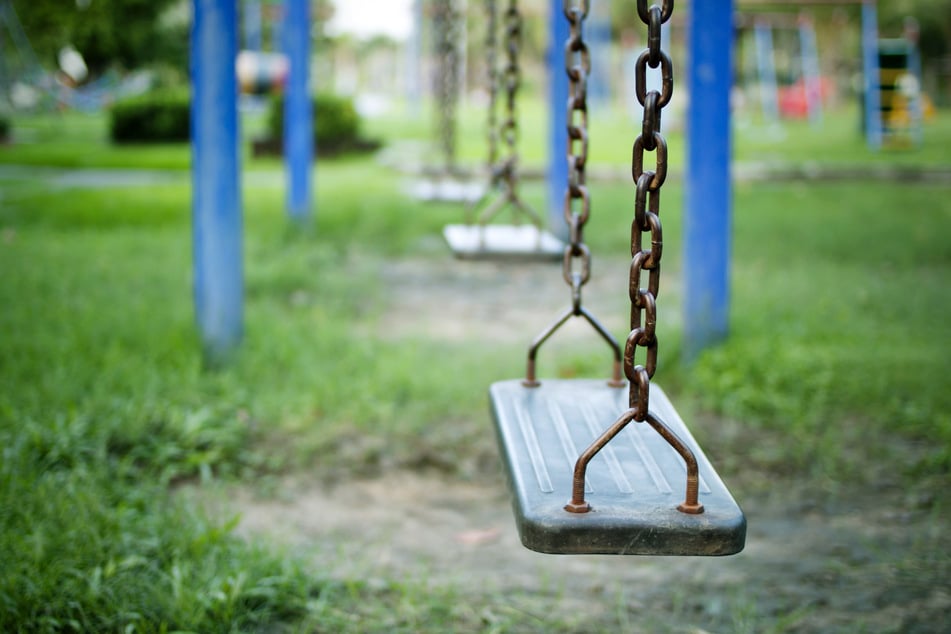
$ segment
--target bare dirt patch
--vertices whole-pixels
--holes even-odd
[[[285,481],[283,500],[264,499],[240,490],[230,502],[241,514],[240,532],[252,539],[275,539],[299,552],[322,578],[370,580],[401,579],[436,587],[455,586],[468,596],[503,597],[530,596],[545,605],[549,616],[590,614],[594,632],[616,622],[619,609],[639,631],[662,631],[947,632],[945,615],[951,607],[950,573],[943,519],[926,504],[915,508],[895,492],[850,505],[832,504],[804,489],[740,500],[750,522],[746,548],[741,554],[723,559],[542,555],[521,547],[512,517],[507,490],[500,478],[477,482],[403,471],[380,478],[326,486],[311,481]]]
[[[371,580],[409,580],[430,587],[456,587],[468,597],[483,597],[487,604],[506,602],[573,624],[570,631],[775,632],[947,632],[951,607],[951,560],[944,503],[930,495],[912,494],[885,477],[852,485],[793,474],[785,477],[745,472],[733,491],[748,517],[747,548],[739,555],[716,559],[541,555],[521,547],[500,472],[480,473],[468,480],[444,471],[389,470],[377,478],[332,483],[300,475],[279,484],[279,500],[247,489],[229,490],[222,509],[241,514],[239,531],[250,539],[276,540],[295,550],[323,578]],[[570,301],[558,264],[512,266],[498,263],[412,260],[391,263],[381,273],[388,303],[386,325],[388,336],[427,336],[437,340],[470,339],[524,344]],[[626,264],[611,261],[585,291],[592,307],[614,332],[624,329]]]
[[[533,337],[571,304],[570,289],[562,277],[561,262],[513,263],[509,262],[409,259],[389,263],[379,273],[388,292],[386,336],[424,335],[436,340],[493,341],[517,345],[528,344]],[[596,261],[591,279],[583,288],[583,303],[612,331],[622,331],[628,317],[623,307],[626,300],[628,263],[618,259]],[[591,331],[572,327],[579,324],[568,323],[562,336],[571,338],[591,335]]]

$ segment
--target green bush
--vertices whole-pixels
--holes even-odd
[[[117,102],[110,109],[110,135],[113,142],[120,143],[143,142],[177,142],[188,141],[190,137],[190,99],[187,90],[177,89],[155,91]]]
[[[314,134],[316,146],[322,151],[338,151],[360,147],[365,142],[360,139],[360,117],[351,99],[328,94],[321,94],[312,100],[314,123]],[[280,96],[272,100],[268,122],[268,132],[271,139],[282,139],[284,120],[284,97]]]
[[[11,127],[11,123],[9,119],[0,115],[0,142],[4,141],[9,138]]]

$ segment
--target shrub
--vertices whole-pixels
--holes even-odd
[[[112,141],[118,143],[143,142],[175,142],[188,141],[190,137],[190,99],[187,90],[180,89],[153,91],[153,92],[117,102],[110,109],[110,133]]]
[[[315,142],[319,150],[333,152],[360,147],[366,143],[360,139],[360,118],[351,99],[323,93],[312,100]],[[270,138],[275,140],[283,138],[284,112],[284,97],[280,96],[272,100],[268,122],[268,131]]]
[[[11,123],[9,119],[0,115],[0,142],[4,142],[9,138],[11,127]]]

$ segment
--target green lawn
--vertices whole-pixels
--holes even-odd
[[[870,151],[858,131],[859,112],[850,108],[825,113],[822,124],[815,127],[806,121],[786,121],[778,125],[768,125],[753,117],[737,116],[734,127],[734,157],[740,164],[844,167],[869,165],[915,167],[951,166],[946,140],[951,136],[951,111],[941,111],[925,124],[921,147],[915,148],[886,148],[877,152]],[[108,142],[108,122],[100,115],[66,111],[54,114],[17,116],[13,121],[13,145],[0,146],[0,163],[75,167],[164,169],[188,169],[191,151],[184,145],[111,146]],[[606,104],[599,109],[592,106],[590,117],[590,160],[593,166],[622,166],[630,162],[632,141],[617,142],[618,137],[632,139],[641,125],[616,105]],[[428,109],[411,110],[397,102],[387,114],[363,122],[363,133],[370,138],[413,142],[422,150],[434,150],[434,129]],[[546,105],[529,95],[519,107],[519,158],[526,167],[541,169],[546,163],[548,141]],[[462,166],[479,167],[485,163],[485,113],[473,104],[460,106],[457,129],[457,156]],[[264,134],[264,113],[244,113],[241,126],[245,138],[244,166],[251,169],[272,169],[279,166],[275,159],[255,159],[250,154],[250,140]],[[668,121],[669,160],[674,167],[683,165],[682,113]],[[410,158],[418,159],[422,152],[416,152]]]
[[[7,631],[272,631],[282,624],[311,631],[346,631],[348,610],[365,615],[365,631],[386,631],[394,618],[405,631],[487,627],[450,588],[433,594],[400,582],[339,584],[305,572],[277,548],[250,546],[188,502],[167,493],[180,483],[222,479],[245,482],[315,464],[341,478],[375,470],[384,446],[393,464],[412,464],[422,434],[437,451],[460,457],[485,431],[485,388],[493,379],[518,375],[524,352],[482,340],[452,344],[372,335],[386,319],[379,270],[408,255],[439,264],[449,255],[431,244],[454,207],[415,205],[400,193],[401,177],[367,158],[347,157],[319,164],[316,226],[296,232],[286,224],[280,182],[245,185],[246,339],[234,363],[218,371],[203,371],[193,321],[190,278],[190,191],[187,177],[154,186],[68,189],[48,187],[42,176],[0,181],[0,562],[0,629]],[[951,463],[951,396],[946,385],[951,362],[942,347],[951,339],[947,285],[951,254],[951,185],[914,185],[891,182],[808,183],[742,183],[736,187],[731,338],[687,368],[678,361],[679,335],[676,317],[662,323],[662,366],[657,377],[694,413],[741,421],[759,447],[748,479],[794,474],[821,489],[845,476],[862,479],[861,460],[884,460],[904,482],[927,486],[941,509],[948,501],[942,486]],[[0,163],[183,169],[189,163],[187,146],[113,148],[104,143],[102,119],[69,114],[32,120],[24,143],[0,148]],[[737,133],[740,160],[777,156],[794,161],[944,165],[951,129],[944,114],[921,151],[871,155],[843,132],[815,133],[790,125],[786,142],[768,146],[754,134]],[[585,236],[595,253],[625,253],[632,196],[628,183],[593,185],[597,212]],[[664,198],[665,256],[663,316],[677,315],[680,189],[674,183]],[[708,431],[705,439],[734,472],[743,464],[724,441]],[[380,440],[340,458],[338,443],[364,434]],[[528,161],[540,161],[540,127],[525,131]],[[598,157],[605,165],[627,161],[628,148]],[[480,139],[466,140],[461,152],[477,163]],[[390,122],[371,123],[371,134],[398,136]],[[891,452],[886,437],[917,449],[911,454]],[[275,162],[247,160],[251,169],[275,171]],[[426,131],[419,120],[400,129],[400,136]],[[534,623],[532,631],[557,631],[564,623]],[[541,184],[532,183],[528,195],[540,198]]]

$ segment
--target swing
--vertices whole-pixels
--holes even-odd
[[[466,202],[476,200],[482,195],[483,189],[479,183],[467,182],[465,175],[456,163],[456,113],[459,89],[460,37],[459,29],[462,20],[454,0],[440,0],[433,3],[432,12],[433,36],[436,62],[433,67],[433,83],[436,105],[435,132],[443,165],[423,169],[427,178],[414,183],[409,193],[417,199],[426,202]]]
[[[489,183],[484,195],[467,207],[467,222],[463,224],[452,224],[445,227],[443,234],[453,253],[463,259],[559,259],[565,246],[554,235],[542,229],[542,218],[520,197],[518,189],[516,96],[520,81],[520,72],[518,58],[521,39],[522,21],[517,0],[510,0],[505,12],[507,61],[502,77],[505,81],[506,97],[506,119],[499,124],[495,121],[499,76],[495,59],[497,20],[496,0],[486,0],[486,44],[489,94],[488,117],[488,150]],[[512,208],[515,224],[491,223],[507,207]],[[503,161],[498,159],[498,140],[500,136],[504,139],[509,154]],[[525,218],[530,221],[526,225],[518,222]]]
[[[580,6],[565,0],[565,14],[572,28],[565,50],[570,81],[569,114],[569,181],[565,199],[565,214],[571,230],[571,244],[564,249],[563,276],[571,289],[571,306],[531,342],[525,379],[496,382],[490,388],[490,400],[498,439],[512,492],[516,523],[524,547],[541,552],[561,554],[726,555],[744,549],[746,518],[662,390],[650,382],[657,365],[656,311],[662,243],[659,195],[666,173],[666,143],[660,132],[660,110],[669,102],[673,84],[670,58],[660,48],[660,25],[671,17],[673,0],[647,8],[646,0],[638,0],[638,14],[649,27],[649,48],[640,55],[636,65],[637,98],[644,107],[643,130],[634,143],[632,174],[636,183],[629,292],[632,301],[631,330],[622,355],[620,345],[582,304],[580,292],[590,276],[590,252],[583,241],[583,227],[590,214],[590,198],[584,181],[587,146],[586,81],[591,61],[581,33],[589,2],[581,0]],[[539,347],[571,317],[583,317],[606,342],[614,354],[611,380],[537,380],[536,361]],[[662,91],[646,91],[646,66],[662,68]],[[644,151],[656,151],[656,170],[643,170]],[[646,351],[644,366],[634,362],[638,347]],[[647,288],[640,288],[642,271],[649,272]],[[650,233],[650,249],[642,249],[643,235]],[[620,379],[622,365],[628,382]]]

